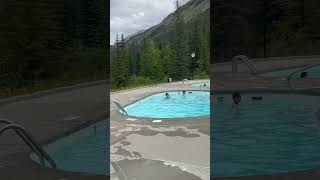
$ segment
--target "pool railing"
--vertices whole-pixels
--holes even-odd
[[[242,60],[248,67],[253,74],[258,75],[258,72],[255,66],[252,62],[253,61],[248,60],[250,59],[244,55],[236,55],[238,56],[234,56],[232,59],[232,72],[238,72],[238,63],[236,63],[240,60]]]
[[[18,136],[29,146],[31,150],[35,152],[39,158],[42,165],[46,165],[45,161],[46,162],[47,161],[52,168],[56,168],[56,164],[54,161],[46,151],[40,146],[39,146],[29,132],[22,126],[14,123],[6,119],[0,119],[0,123],[5,124],[7,124],[1,129],[0,130],[0,135],[4,133],[4,132],[8,130],[12,130],[17,133]]]
[[[122,107],[120,103],[112,99],[111,98],[110,103],[114,103],[119,109],[121,111],[126,115],[128,115],[127,111]]]

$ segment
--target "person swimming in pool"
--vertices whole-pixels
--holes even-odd
[[[186,91],[184,90],[182,92],[184,96],[186,93]]]
[[[303,71],[300,75],[300,78],[307,78],[308,77],[308,73],[304,71],[304,73]]]
[[[241,97],[240,93],[236,92],[232,94],[233,103],[234,105],[238,105],[241,101]]]
[[[167,92],[165,93],[166,99],[169,99],[170,97],[169,93]]]

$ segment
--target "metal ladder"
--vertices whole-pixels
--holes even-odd
[[[246,56],[242,55],[239,55],[232,58],[232,72],[238,72],[238,65],[237,61],[240,60],[242,60],[248,67],[252,73],[257,75],[258,73],[258,72],[255,66],[254,65]]]
[[[54,161],[44,149],[40,146],[39,146],[31,135],[25,128],[6,119],[0,119],[0,124],[6,124],[4,127],[0,129],[0,135],[2,135],[5,131],[9,130],[13,130],[30,148],[30,149],[36,153],[40,160],[40,163],[45,166],[46,166],[45,160],[46,161],[50,164],[50,165],[52,168],[56,168],[56,164]]]
[[[297,73],[302,72],[306,70],[310,69],[317,66],[320,66],[320,62],[319,64],[315,64],[307,66],[301,69],[299,69],[289,74],[287,78],[288,85],[292,90],[296,90],[295,89],[293,86],[291,81],[293,76]],[[320,87],[315,87],[318,88]]]
[[[128,115],[127,111],[120,105],[121,104],[116,101],[112,99],[111,98],[110,103],[114,103],[125,115]]]

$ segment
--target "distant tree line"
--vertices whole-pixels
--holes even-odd
[[[192,78],[192,71],[194,71],[195,78],[205,78],[209,77],[210,51],[209,33],[210,34],[208,21],[209,13],[203,17],[197,17],[192,21],[185,24],[178,1],[177,2],[177,8],[174,14],[174,25],[170,28],[161,26],[152,34],[147,38],[145,38],[141,44],[127,44],[122,34],[121,38],[117,37],[114,47],[115,48],[114,56],[111,67],[112,88],[119,88],[134,85],[141,85],[150,83],[165,82],[167,78],[172,78],[173,81]],[[191,56],[191,52],[195,52],[196,56],[193,63]]]
[[[76,1],[68,0],[41,0],[37,1],[21,0],[3,0],[1,4],[0,13],[0,93],[14,94],[19,89],[34,89],[51,88],[57,86],[96,79],[106,79],[108,61],[106,57],[107,41],[107,28],[106,24],[107,18],[107,1],[101,0],[80,0]]]
[[[244,0],[240,1],[236,0],[215,0],[212,5],[213,45],[213,61],[216,62],[230,61],[232,57],[239,54],[243,54],[252,57],[292,56],[299,55],[312,55],[320,53],[320,27],[319,23],[320,15],[320,1],[314,0],[258,0]]]

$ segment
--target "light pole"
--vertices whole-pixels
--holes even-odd
[[[195,56],[195,52],[192,52],[191,55],[192,59],[191,66],[191,75],[192,75],[191,79],[193,80],[194,68],[194,62]]]

